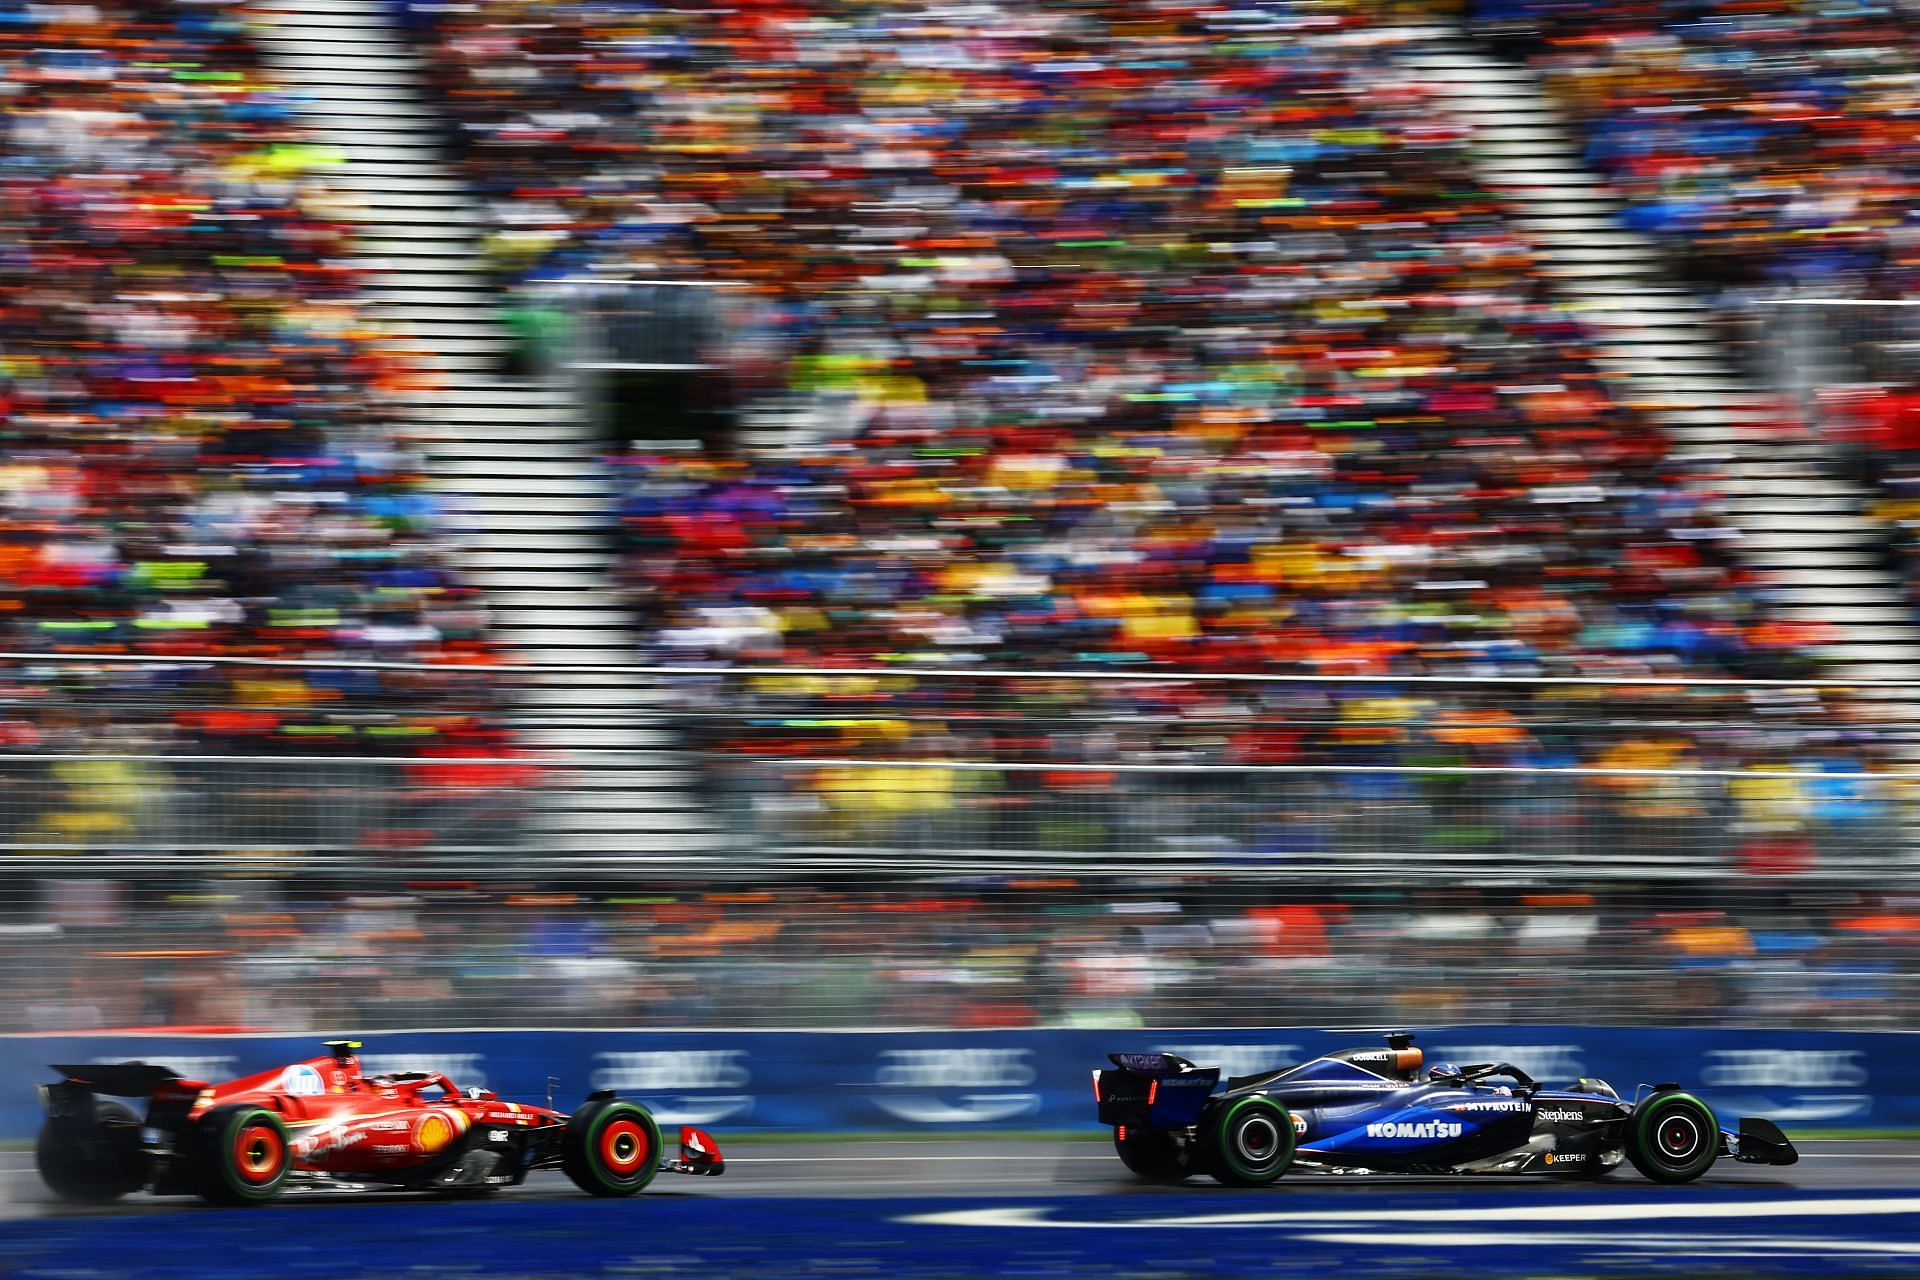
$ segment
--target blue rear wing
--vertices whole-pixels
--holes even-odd
[[[1157,1077],[1149,1099],[1148,1123],[1161,1128],[1178,1128],[1196,1124],[1220,1077],[1220,1068],[1208,1068],[1189,1071],[1174,1075]]]
[[[1108,1056],[1118,1069],[1094,1072],[1094,1085],[1101,1123],[1117,1125],[1148,1125],[1160,1128],[1179,1128],[1197,1124],[1201,1111],[1220,1079],[1220,1068],[1198,1068],[1185,1058],[1163,1053],[1113,1053]]]
[[[1118,1052],[1107,1055],[1118,1068],[1149,1076],[1170,1075],[1193,1069],[1195,1064],[1177,1055],[1155,1052],[1129,1053]]]

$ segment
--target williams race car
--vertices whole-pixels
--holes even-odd
[[[64,1079],[39,1087],[46,1115],[35,1144],[36,1165],[47,1187],[64,1198],[99,1203],[145,1188],[157,1194],[196,1194],[222,1205],[266,1203],[291,1185],[376,1186],[473,1193],[520,1183],[532,1169],[560,1168],[584,1191],[597,1196],[629,1196],[645,1188],[660,1170],[713,1177],[724,1172],[723,1156],[710,1136],[689,1126],[680,1129],[680,1158],[663,1160],[660,1127],[646,1108],[603,1089],[570,1115],[547,1107],[503,1101],[488,1089],[461,1089],[440,1073],[362,1074],[355,1041],[330,1041],[328,1054],[219,1085],[182,1078],[171,1069],[139,1062],[54,1066]],[[115,1097],[144,1099],[144,1115],[117,1101]]]
[[[1577,1179],[1602,1177],[1625,1160],[1656,1183],[1683,1183],[1701,1177],[1722,1154],[1747,1163],[1791,1165],[1800,1157],[1779,1127],[1764,1119],[1742,1118],[1736,1130],[1723,1129],[1708,1104],[1672,1083],[1643,1086],[1629,1102],[1603,1080],[1580,1078],[1569,1090],[1548,1089],[1510,1064],[1436,1065],[1422,1077],[1423,1054],[1408,1033],[1393,1033],[1384,1049],[1349,1049],[1286,1068],[1220,1081],[1221,1072],[1167,1053],[1114,1053],[1113,1068],[1093,1072],[1100,1122],[1114,1127],[1115,1150],[1128,1169],[1148,1180],[1177,1181],[1201,1172],[1232,1186],[1266,1186],[1293,1167],[1333,1173],[1536,1174]]]

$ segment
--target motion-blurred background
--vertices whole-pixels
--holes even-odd
[[[1909,1024],[1920,1006],[1919,326],[1906,304],[1920,266],[1920,16],[1901,0],[1476,0],[1475,4],[1168,0],[547,0],[0,3],[0,1031],[174,1028],[1068,1026],[1555,1022],[1863,1028]]]

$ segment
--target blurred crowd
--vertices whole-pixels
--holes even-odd
[[[1528,253],[1464,163],[1463,135],[1387,57],[1397,38],[1361,5],[1157,6],[1150,17],[1100,3],[1009,9],[901,3],[831,13],[803,3],[677,8],[540,5],[481,3],[444,16],[442,66],[483,188],[547,272],[582,261],[727,278],[764,290],[786,322],[786,388],[829,423],[820,442],[726,456],[633,456],[622,518],[631,587],[661,656],[796,662],[1101,663],[1336,672],[1603,673],[1797,670],[1806,633],[1769,625],[1725,553],[1711,464],[1673,458],[1661,434],[1597,378],[1581,328],[1549,303]],[[572,158],[532,170],[529,148]]]
[[[569,202],[545,186],[527,195],[582,223],[565,244],[604,263],[683,263],[764,288],[787,317],[786,389],[826,422],[820,441],[719,457],[633,456],[622,520],[633,588],[660,656],[796,662],[1156,665],[1193,669],[1544,674],[1796,670],[1799,635],[1766,625],[1714,519],[1712,465],[1673,460],[1660,433],[1597,379],[1582,330],[1549,303],[1526,251],[1463,161],[1463,135],[1386,55],[1395,38],[1360,6],[1272,6],[1243,14],[1173,3],[1143,22],[1126,6],[991,7],[875,6],[846,18],[778,4],[723,10],[542,6],[541,53],[490,44],[469,91],[538,114],[560,76],[575,148],[630,153]],[[517,8],[484,4],[456,21],[493,33]],[[474,153],[521,134],[502,123],[474,138]],[[494,74],[500,61],[546,79]]]
[[[78,737],[61,750],[0,755],[0,847],[10,854],[65,855],[85,852],[141,858],[155,874],[167,874],[179,860],[210,854],[237,858],[359,854],[363,865],[408,866],[425,849],[442,856],[523,848],[521,826],[541,777],[538,767],[512,747],[451,743],[388,756],[208,754],[178,743],[167,754],[128,754],[124,732],[102,742]]]
[[[882,851],[899,859],[971,857],[992,864],[1024,856],[1039,863],[1207,864],[1293,868],[1307,874],[1402,874],[1439,863],[1488,871],[1518,865],[1553,866],[1563,875],[1601,867],[1611,874],[1658,874],[1677,866],[1761,877],[1902,872],[1909,864],[1915,790],[1860,775],[1853,760],[1828,754],[1802,775],[1746,770],[1706,777],[1665,772],[1685,765],[1678,744],[1649,742],[1606,756],[1640,772],[1591,776],[1458,772],[1449,764],[1333,773],[1173,766],[953,764],[939,759],[717,762],[719,807],[738,841],[772,863],[838,852]],[[1450,760],[1445,753],[1395,760]]]
[[[1582,142],[1588,159],[1626,202],[1625,221],[1668,247],[1670,267],[1698,287],[1763,367],[1751,371],[1763,380],[1785,375],[1793,388],[1832,384],[1805,410],[1830,439],[1861,452],[1855,476],[1874,494],[1868,511],[1886,527],[1888,564],[1920,611],[1920,554],[1915,501],[1920,492],[1920,364],[1914,361],[1916,330],[1901,308],[1781,308],[1765,301],[1785,297],[1904,300],[1920,280],[1920,140],[1911,123],[1920,102],[1920,42],[1911,6],[1897,2],[1831,4],[1745,0],[1632,0],[1574,4],[1559,0],[1475,0],[1470,15],[1479,28],[1532,66]]]
[[[1190,858],[1362,869],[1439,856],[1500,862],[1544,857],[1570,867],[1639,857],[1769,876],[1899,864],[1917,793],[1874,763],[1896,729],[1847,719],[1846,706],[1815,687],[1750,689],[1668,684],[1419,685],[1385,680],[1327,685],[1274,679],[1043,678],[901,672],[882,676],[737,674],[682,685],[691,691],[680,726],[709,760],[709,804],[767,856],[877,847],[920,855],[957,853]]]
[[[1920,217],[1915,214],[1920,148],[1911,127],[1920,57],[1909,6],[1895,2],[1832,4],[1751,0],[1475,0],[1476,19],[1506,33],[1542,74],[1549,91],[1581,132],[1588,156],[1627,202],[1629,224],[1685,245],[1675,264],[1713,291],[1765,287],[1769,296],[1799,288],[1839,287],[1849,297],[1903,297],[1912,290],[1920,263]]]
[[[583,270],[727,280],[756,294],[780,334],[782,396],[814,429],[770,445],[631,453],[620,520],[629,593],[646,620],[650,655],[674,662],[1284,672],[1348,675],[1804,675],[1823,627],[1769,619],[1758,582],[1730,556],[1714,460],[1678,457],[1643,412],[1597,375],[1583,328],[1551,302],[1531,256],[1466,162],[1465,134],[1391,57],[1410,38],[1374,5],[923,4],[538,5],[486,0],[437,17],[436,72],[492,218],[504,278],[525,283]],[[1671,733],[1601,741],[1534,729],[1431,691],[1393,687],[1317,693],[1310,732],[1254,712],[1221,734],[1182,721],[1233,692],[1077,684],[1026,697],[1027,708],[1106,721],[1103,733],[988,723],[947,685],[828,680],[829,722],[772,730],[753,691],[708,745],[737,754],[1406,764],[1434,754],[1509,765],[1609,762],[1617,750],[1670,767],[1861,759],[1865,738],[1843,721],[1816,745],[1761,733],[1692,746]],[[797,770],[775,805],[834,810],[838,775]],[[929,703],[918,719],[896,715],[905,688]]]
[[[1580,1021],[1634,1025],[1902,1026],[1920,975],[1920,920],[1912,901],[1836,891],[1734,895],[1697,881],[1637,893],[1354,889],[1299,896],[1243,882],[1124,884],[1031,879],[940,884],[891,893],[834,884],[727,893],[661,886],[620,896],[490,891],[449,884],[357,896],[289,885],[280,897],[236,881],[144,900],[99,882],[65,882],[31,933],[0,929],[0,1026],[11,1031],[157,1026],[277,1029],[511,1026],[1275,1026],[1568,1021],[1568,984],[1577,984]]]
[[[1714,458],[1685,456],[1589,360],[1588,336],[1551,295],[1430,94],[1392,58],[1411,38],[1379,4],[976,4],[759,2],[675,7],[482,0],[395,7],[418,38],[490,227],[489,255],[509,291],[583,270],[728,282],[751,301],[764,368],[736,373],[812,426],[779,442],[622,457],[624,580],[655,659],[728,663],[1282,672],[1381,679],[1339,688],[1029,682],[1014,692],[903,679],[824,681],[802,707],[780,681],[688,689],[688,731],[718,759],[712,792],[767,838],[1086,847],[1129,837],[1140,791],[1104,766],[1338,764],[1856,771],[1884,733],[1830,702],[1667,688],[1516,690],[1497,705],[1394,676],[1806,676],[1822,627],[1770,619],[1760,583],[1729,554]],[[101,7],[0,5],[10,150],[0,174],[0,362],[9,448],[0,475],[0,643],[36,653],[113,652],[177,658],[171,668],[21,667],[0,684],[0,738],[39,751],[424,755],[427,781],[387,768],[361,806],[328,803],[353,787],[251,778],[213,845],[337,831],[347,814],[527,784],[532,775],[496,726],[489,682],[448,672],[194,667],[206,655],[485,662],[485,611],[435,552],[432,507],[387,399],[409,377],[356,307],[340,210],[312,180],[327,161],[294,127],[293,103],[263,80],[236,9],[132,2]],[[1545,0],[1504,6],[1546,33],[1538,54],[1608,165],[1646,155],[1785,156],[1789,143],[1695,147],[1667,131],[1711,113],[1652,110],[1635,77],[1666,86],[1670,108],[1723,90],[1666,66],[1718,75],[1786,28],[1688,6],[1604,5],[1591,22]],[[1886,792],[1820,777],[1731,785],[1620,778],[1599,808],[1719,831],[1727,857],[1801,863],[1885,841]],[[83,762],[25,787],[11,811],[16,830],[58,846],[131,830],[209,830],[197,774]],[[1412,816],[1423,840],[1524,844],[1528,823],[1576,827],[1590,802],[1488,790],[1462,822],[1419,781],[1386,795],[1370,773],[1340,794]],[[1186,781],[1165,802],[1242,853],[1347,848],[1340,821],[1275,791],[1212,806]],[[1827,126],[1779,103],[1807,94],[1802,55],[1856,96],[1890,93],[1855,52],[1883,28],[1866,12],[1805,16],[1793,73],[1752,77],[1766,128]],[[866,764],[880,758],[983,758],[1041,770],[988,781]],[[1790,220],[1767,253],[1736,237],[1727,257],[1795,264],[1827,243]],[[367,820],[373,844],[442,840],[439,826]],[[1741,219],[1658,225],[1706,242]],[[1893,207],[1883,183],[1858,193],[1869,212]],[[499,757],[498,771],[430,760]]]
[[[1565,1020],[1570,975],[1591,1021],[1867,1027],[1912,1010],[1920,924],[1911,902],[1806,885],[1905,857],[1911,795],[1868,779],[1890,731],[1821,692],[1672,685],[1675,677],[1810,677],[1822,627],[1777,621],[1731,550],[1715,457],[1677,454],[1642,406],[1604,380],[1431,93],[1397,65],[1399,8],[1365,0],[1129,3],[475,0],[401,4],[487,220],[486,255],[530,335],[552,340],[543,290],[575,273],[727,283],[754,332],[721,362],[741,393],[795,429],[619,457],[621,585],[644,623],[645,659],[816,668],[827,674],[685,680],[675,722],[713,763],[703,785],[745,853],[865,849],[1335,865],[1666,859],[1695,882],[1654,892],[1339,890],[1307,899],[1246,883],[965,882],[908,893],[839,886],[601,896],[440,883],[382,894],[330,889],[314,857],[300,879],[52,881],[0,904],[0,1028],[137,1026],[1126,1025]],[[47,849],[379,851],[387,857],[510,847],[535,771],[500,730],[494,683],[447,667],[487,663],[486,610],[435,549],[435,510],[390,398],[416,379],[355,302],[344,216],[288,97],[265,82],[236,7],[152,1],[54,6],[0,0],[5,149],[0,173],[0,648],[41,656],[0,669],[0,841]],[[1906,288],[1910,39],[1881,7],[1488,0],[1627,196],[1634,223],[1685,248],[1697,281],[1725,295],[1786,285]],[[924,668],[1291,674],[1368,683],[950,679]],[[1549,684],[1473,694],[1407,677],[1617,677],[1630,685]],[[1920,528],[1920,470],[1879,469],[1889,524]],[[314,667],[215,667],[207,657],[315,659]],[[1580,778],[1436,771],[1622,769]],[[277,774],[273,751],[343,759]],[[164,657],[154,668],[75,660],[78,653]],[[423,664],[405,671],[326,666],[350,657]]]
[[[1176,679],[1003,679],[899,673],[879,677],[744,674],[685,683],[669,722],[706,767],[682,776],[722,835],[727,857],[787,872],[825,858],[919,863],[945,858],[1112,861],[1368,871],[1429,865],[1604,867],[1608,875],[1713,868],[1762,876],[1875,875],[1906,864],[1919,794],[1908,778],[1872,767],[1877,739],[1842,722],[1817,688],[1747,690],[1671,684],[1447,687]],[[314,750],[288,760],[247,754],[244,744],[139,757],[89,744],[107,722],[62,718],[59,739],[41,729],[41,748],[0,754],[0,846],[52,853],[94,850],[164,855],[377,853],[385,868],[463,867],[462,856],[525,849],[520,821],[537,801],[566,804],[661,781],[655,763],[558,755],[541,762],[509,743],[434,746],[378,758]]]
[[[435,512],[410,445],[389,418],[393,394],[418,374],[408,369],[358,306],[343,207],[312,180],[331,159],[298,130],[289,99],[266,82],[236,6],[138,1],[76,5],[3,2],[0,9],[0,449],[0,649],[37,654],[122,654],[181,660],[159,667],[51,665],[10,670],[0,697],[8,746],[134,752],[183,745],[241,750],[403,752],[493,730],[486,686],[445,673],[207,667],[190,660],[208,657],[484,662],[485,607],[446,568],[432,536]]]

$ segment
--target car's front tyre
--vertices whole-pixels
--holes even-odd
[[[1207,1171],[1220,1183],[1235,1186],[1260,1186],[1272,1183],[1285,1173],[1293,1161],[1296,1139],[1292,1116],[1282,1104],[1263,1096],[1248,1096],[1220,1104],[1202,1116],[1201,1133]]]
[[[1709,1106],[1691,1094],[1676,1091],[1654,1095],[1637,1105],[1629,1119],[1625,1146],[1627,1157],[1641,1173],[1653,1181],[1669,1184],[1687,1183],[1700,1177],[1718,1160],[1720,1136],[1716,1117]]]
[[[616,1197],[636,1194],[653,1180],[661,1162],[662,1140],[659,1126],[649,1111],[638,1103],[619,1099],[605,1099],[588,1103],[569,1118],[562,1139],[562,1169],[581,1189],[595,1196]]]

